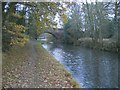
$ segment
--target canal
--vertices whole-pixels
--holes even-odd
[[[83,88],[117,88],[118,86],[118,57],[117,53],[114,53],[103,51],[94,50],[89,48],[86,48],[78,46],[66,45],[62,44],[46,43],[42,43],[43,47],[49,51],[60,63],[64,65],[64,66],[72,75],[80,85]]]

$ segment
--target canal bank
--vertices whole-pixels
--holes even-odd
[[[118,55],[119,54],[115,53],[104,51],[92,49],[79,46],[68,45],[62,44],[57,44],[53,42],[54,43],[45,43],[45,42],[42,44],[44,48],[50,52],[60,63],[64,65],[64,67],[68,70],[81,86],[81,87],[86,88],[118,88]]]
[[[56,60],[36,41],[31,41],[24,47],[15,47],[11,49],[12,50],[7,53],[4,53],[3,56],[3,74],[2,72],[3,80],[3,87],[10,88],[78,88],[80,87],[78,83],[74,80],[70,73],[65,69],[63,65],[62,65]]]

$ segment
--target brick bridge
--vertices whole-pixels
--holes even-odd
[[[58,31],[55,31],[54,29],[52,30],[47,30],[43,32],[45,33],[49,33],[50,34],[57,39],[61,39],[63,36],[63,29],[58,29]]]

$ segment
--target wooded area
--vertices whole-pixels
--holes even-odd
[[[3,51],[5,51],[9,49],[11,47],[15,45],[24,46],[29,39],[31,38],[35,38],[37,39],[42,32],[48,29],[50,29],[54,26],[56,26],[56,22],[53,21],[53,20],[55,17],[56,13],[58,13],[62,16],[64,13],[63,14],[64,9],[62,4],[53,2],[37,2],[39,3],[30,2],[26,3],[28,2],[2,2],[2,15],[3,19],[2,24],[2,31]]]
[[[112,50],[113,48],[116,52],[120,46],[120,45],[118,41],[120,39],[119,37],[120,19],[120,1],[112,2],[97,2],[88,3],[87,0],[86,1],[86,3],[75,3],[69,8],[71,9],[70,12],[68,19],[68,21],[65,25],[64,27],[65,35],[65,42],[70,44],[77,45],[81,45],[89,47],[101,49],[105,50],[110,49]]]
[[[120,16],[120,1],[112,2],[94,2],[88,3],[87,0],[86,0],[86,4],[85,2],[78,3],[72,2],[73,3],[67,2],[62,3],[58,2],[23,2],[2,2],[2,18],[3,16],[2,23],[2,27],[3,47],[3,51],[7,50],[14,45],[18,45],[23,46],[32,38],[36,39],[46,30],[52,30],[53,28],[57,28],[57,24],[60,23],[55,21],[55,18],[58,13],[59,17],[59,21],[63,22],[64,33],[63,34],[64,36],[62,40],[64,43],[76,45],[81,45],[94,48],[100,47],[98,48],[103,49],[115,49],[112,51],[117,51],[120,46],[119,40]]]
[[[78,2],[61,2],[63,1],[57,2],[36,2],[38,1],[30,2],[2,2],[2,34],[0,37],[2,37],[2,53],[1,55],[3,60],[2,64],[3,68],[2,73],[2,87],[7,88],[118,88],[118,62],[119,64],[118,54],[120,46],[120,34],[119,36],[120,28],[120,0],[116,0],[115,2],[100,2],[97,0],[94,2],[90,2],[90,0],[86,0],[85,2],[78,0]]]

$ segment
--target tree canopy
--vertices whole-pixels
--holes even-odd
[[[54,19],[57,13],[58,14],[63,18],[62,16],[64,15],[65,8],[63,7],[63,3],[55,2],[2,2],[2,11],[3,19],[2,24],[3,44],[3,51],[7,50],[8,49],[12,46],[16,45],[20,45],[24,46],[29,39],[30,38],[38,38],[38,37],[44,30],[51,29],[57,25],[57,24],[54,20]]]
[[[118,30],[119,25],[118,25],[120,21],[119,20],[120,14],[119,16],[120,10],[120,3],[119,1],[113,2],[94,2],[88,3],[87,0],[86,0],[86,4],[85,2],[75,3],[74,4],[70,6],[69,10],[68,21],[64,26],[65,36],[65,42],[75,43],[79,40],[76,40],[81,38],[82,37],[86,38],[84,37],[92,38],[93,44],[97,46],[98,44],[100,48],[101,47],[103,46],[103,39],[110,39],[114,41],[116,45],[117,48],[118,44]]]

